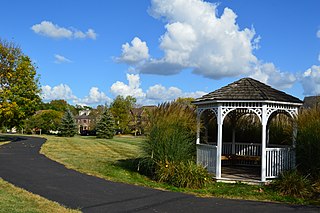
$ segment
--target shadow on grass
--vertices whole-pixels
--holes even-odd
[[[125,170],[132,172],[136,172],[142,175],[146,176],[150,178],[153,178],[154,171],[153,170],[154,167],[151,161],[146,158],[132,158],[134,159],[129,159],[119,160],[113,164]]]

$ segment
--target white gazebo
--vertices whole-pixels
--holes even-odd
[[[244,165],[253,164],[261,166],[260,182],[265,182],[270,179],[278,177],[281,172],[291,169],[295,167],[295,145],[296,125],[293,125],[293,140],[291,146],[273,146],[269,145],[269,136],[268,123],[276,114],[283,113],[289,116],[294,123],[299,108],[302,104],[302,101],[294,97],[251,78],[244,78],[239,80],[195,100],[194,103],[197,107],[197,119],[198,127],[196,145],[197,143],[197,163],[202,165],[208,169],[208,171],[214,174],[217,180],[222,180],[227,179],[222,177],[222,161],[225,162],[232,160],[236,160],[238,165]],[[258,117],[261,124],[261,143],[253,143],[249,138],[247,143],[240,143],[236,141],[236,133],[234,129],[232,131],[231,141],[223,141],[223,127],[224,121],[227,116],[235,123],[240,117],[249,114],[254,114]],[[207,110],[216,117],[217,125],[216,142],[211,142],[201,143],[200,133],[201,123],[201,117]]]

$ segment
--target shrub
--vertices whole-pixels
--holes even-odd
[[[195,147],[196,125],[196,117],[194,109],[186,105],[174,102],[170,103],[166,103],[162,104],[151,113],[149,119],[149,133],[144,150],[148,156],[156,163],[163,162],[178,162],[192,160],[195,156]]]
[[[320,202],[320,179],[317,179],[316,181],[315,179],[312,185],[312,186],[314,193],[314,198],[319,200]]]
[[[141,163],[141,167],[145,173],[151,173],[155,179],[161,182],[165,182],[180,187],[186,187],[195,188],[204,186],[205,180],[209,180],[207,171],[194,163],[196,145],[195,147],[196,131],[196,117],[194,108],[188,105],[175,102],[162,104],[152,111],[149,117],[149,134],[144,149],[147,156]]]
[[[197,188],[201,188],[207,184],[211,179],[206,169],[201,166],[197,165],[194,161],[188,161],[186,162],[171,163],[167,162],[165,163],[160,163],[157,165],[156,174],[156,179],[161,182],[165,182],[177,187]]]
[[[300,114],[298,118],[297,149],[297,159],[298,167],[299,171],[301,171],[305,174],[310,174],[314,178],[320,177],[320,110],[315,108],[312,109],[304,110]]]
[[[302,175],[296,170],[291,170],[282,173],[277,180],[276,179],[273,183],[274,188],[282,194],[284,195],[288,195],[303,198],[307,197],[311,195],[312,190],[310,182],[307,177]]]
[[[164,162],[168,161],[173,162],[187,161],[193,159],[195,154],[195,138],[188,132],[186,130],[181,124],[178,123],[174,124],[163,124],[155,126],[151,131],[148,139],[146,145],[145,149],[154,162],[158,163],[159,162]]]

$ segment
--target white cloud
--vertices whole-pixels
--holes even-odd
[[[320,30],[318,30],[316,34],[317,37],[320,38]]]
[[[69,29],[62,27],[59,26],[49,21],[43,21],[39,24],[35,24],[30,28],[36,33],[45,36],[53,38],[66,38],[70,39],[75,38],[75,39],[79,38],[84,39],[89,38],[95,40],[97,35],[94,31],[93,29],[88,29],[87,33],[86,31],[85,33],[79,30],[75,29],[71,27]]]
[[[97,35],[94,31],[93,29],[87,29],[89,30],[85,33],[81,31],[77,30],[74,33],[74,38],[78,38],[82,39],[89,38],[95,40],[97,36]]]
[[[73,62],[71,60],[61,55],[57,54],[54,55],[55,61],[54,62],[59,64],[62,63],[68,63]]]
[[[70,101],[74,104],[85,105],[89,105],[89,106],[101,104],[110,103],[112,102],[112,99],[107,96],[104,92],[100,92],[98,88],[93,86],[90,90],[88,95],[83,98],[79,98],[73,94],[72,90],[68,85],[64,84],[61,84],[56,86],[52,87],[48,85],[44,86],[42,86],[42,92],[41,96],[44,101],[48,101],[60,99]]]
[[[148,88],[146,95],[147,99],[159,100],[164,101],[173,100],[177,98],[182,96],[182,90],[176,87],[169,87],[168,89],[161,85],[162,84],[157,84]]]
[[[172,101],[180,97],[188,97],[197,98],[202,96],[207,93],[202,91],[190,92],[184,92],[179,88],[175,87],[171,87],[167,88],[159,84],[151,86],[144,92],[141,87],[141,83],[139,74],[127,74],[128,84],[118,81],[111,86],[111,93],[116,96],[119,95],[126,97],[130,95],[136,98],[138,104],[145,105],[155,105],[167,101]],[[42,87],[42,91],[41,98],[45,101],[49,101],[53,100],[62,99],[73,103],[74,104],[93,106],[105,103],[110,104],[113,100],[104,93],[105,92],[100,91],[98,87],[92,87],[90,90],[88,95],[83,98],[79,98],[73,94],[72,88],[65,84],[61,84],[56,86],[52,87],[48,85]]]
[[[117,96],[117,95],[121,95],[125,97],[130,96],[132,96],[138,99],[142,99],[145,98],[145,94],[141,88],[140,87],[140,76],[137,74],[127,74],[127,76],[128,84],[118,81],[111,86],[111,93],[112,93]]]
[[[318,56],[318,61],[320,61],[320,52]]]
[[[195,92],[191,92],[183,93],[185,94],[181,97],[199,98],[203,96],[203,95],[207,94],[207,92],[201,91],[197,91]]]
[[[317,66],[315,65],[313,66],[304,72],[300,80],[304,90],[304,95],[319,95],[320,93],[320,66]]]
[[[271,63],[263,63],[254,54],[254,50],[259,49],[259,44],[261,37],[257,35],[253,27],[241,29],[237,23],[237,16],[235,12],[229,8],[225,8],[220,16],[218,16],[217,9],[218,5],[200,0],[152,0],[149,14],[154,17],[165,21],[165,32],[160,38],[160,42],[159,46],[165,55],[161,58],[143,57],[139,58],[134,50],[135,45],[131,41],[131,46],[127,43],[122,46],[122,54],[120,58],[122,61],[131,65],[135,62],[141,62],[135,65],[135,70],[139,73],[147,74],[168,75],[178,74],[184,69],[191,69],[194,73],[208,78],[219,79],[224,77],[251,76],[280,89],[289,88],[295,83],[296,79],[295,75],[286,72],[282,72]]]
[[[135,64],[140,62],[149,58],[148,48],[146,42],[141,41],[138,37],[136,37],[131,41],[131,45],[128,43],[126,43],[122,45],[122,52],[121,57],[117,58],[118,61],[130,64]]]
[[[77,104],[82,105],[95,105],[108,103],[108,104],[112,102],[112,99],[107,96],[104,92],[100,92],[98,88],[96,87],[92,87],[89,92],[89,95],[83,98],[84,99],[80,99],[73,101]]]
[[[46,101],[51,100],[59,99],[70,100],[77,100],[77,98],[73,93],[71,89],[68,85],[64,84],[62,84],[52,87],[48,85],[44,86],[42,86],[42,96],[41,94],[42,99]]]
[[[150,73],[166,75],[179,73],[183,68],[192,68],[194,73],[210,78],[216,79],[227,76],[237,76],[249,72],[258,60],[253,54],[253,50],[258,47],[259,37],[255,37],[255,33],[254,29],[240,29],[236,22],[237,15],[230,8],[225,8],[221,16],[219,18],[216,13],[217,5],[199,0],[152,0],[152,4],[149,11],[152,16],[156,18],[162,18],[168,23],[165,25],[166,31],[160,38],[160,47],[164,53],[164,57],[160,59],[154,59],[147,62],[143,66],[139,67],[141,73]]]
[[[250,75],[250,77],[251,77],[269,85],[271,85],[279,89],[286,89],[292,87],[292,86],[296,81],[297,80],[295,75],[291,73],[286,72],[282,72],[278,69],[277,69],[273,63],[260,63],[262,64],[256,66]]]
[[[206,93],[202,91],[190,92],[189,93],[185,92],[184,92],[180,89],[176,87],[171,87],[167,88],[163,86],[160,84],[156,84],[156,85],[149,87],[149,88],[146,93],[146,98],[149,99],[160,102],[167,101],[171,101],[176,99],[180,97],[185,97],[198,98],[206,94]]]
[[[71,38],[73,34],[74,33],[70,30],[62,27],[57,26],[59,25],[55,25],[51,22],[47,21],[43,21],[39,24],[36,24],[31,27],[31,28],[35,33],[46,36],[56,38]]]
[[[176,74],[180,72],[184,67],[181,65],[176,63],[172,63],[165,60],[166,59],[155,60],[151,59],[148,63],[145,63],[138,66],[137,69],[141,73],[148,74],[152,74],[169,75]]]
[[[95,40],[97,36],[97,35],[94,31],[93,29],[88,29],[86,33],[87,37],[92,39]]]
[[[128,84],[118,81],[111,86],[111,93],[115,95],[115,96],[120,95],[126,97],[130,95],[136,98],[138,104],[145,105],[149,105],[156,104],[167,101],[172,101],[180,97],[190,97],[197,98],[207,93],[200,91],[192,92],[186,93],[188,92],[184,92],[179,88],[175,87],[171,87],[167,88],[159,84],[154,85],[149,87],[145,93],[141,87],[140,77],[139,74],[127,74]]]

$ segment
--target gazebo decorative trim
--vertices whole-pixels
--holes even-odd
[[[268,134],[267,125],[269,120],[273,114],[281,112],[285,113],[293,119],[297,117],[299,108],[302,104],[302,101],[294,97],[251,78],[244,78],[239,80],[195,100],[194,103],[197,107],[197,121],[198,127],[196,145],[197,143],[197,162],[206,167],[210,172],[214,173],[217,180],[221,179],[221,160],[224,154],[237,154],[241,152],[244,156],[249,152],[255,156],[261,155],[261,181],[265,183],[267,179],[277,177],[282,171],[290,169],[295,166],[295,150],[294,152],[295,140],[291,147],[280,147],[272,148],[268,147]],[[239,149],[235,140],[235,132],[232,133],[232,144],[226,144],[223,148],[222,139],[222,129],[224,120],[231,112],[235,112],[239,116],[246,114],[253,113],[259,118],[262,126],[262,144],[250,145],[242,145],[242,150]],[[201,116],[206,109],[212,111],[217,119],[217,145],[200,144],[200,128]],[[296,128],[293,133],[296,134]],[[257,150],[255,153],[251,150]]]

